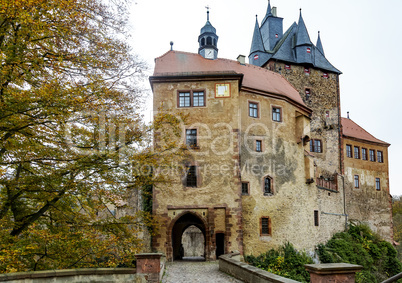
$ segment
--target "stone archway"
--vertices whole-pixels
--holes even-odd
[[[188,212],[183,214],[175,221],[171,231],[172,246],[173,252],[172,259],[177,260],[181,258],[180,253],[180,249],[182,242],[182,238],[183,234],[189,226],[194,226],[198,228],[202,233],[204,241],[203,246],[204,244],[204,249],[203,254],[205,260],[206,250],[207,235],[206,226],[202,219],[195,214],[190,212]]]

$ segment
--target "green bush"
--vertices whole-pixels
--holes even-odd
[[[252,265],[272,273],[288,278],[302,282],[310,282],[310,277],[303,264],[310,264],[314,261],[304,252],[299,252],[295,250],[292,244],[287,243],[276,250],[272,249],[267,252],[256,257],[251,255],[245,257],[246,262]]]
[[[342,262],[361,265],[363,266],[363,271],[357,274],[356,282],[373,283],[381,282],[386,279],[402,272],[402,266],[397,257],[397,251],[390,243],[383,240],[377,235],[371,231],[367,225],[358,225],[350,224],[349,231],[335,234],[325,245],[321,244],[317,246],[317,253],[322,263],[331,263]]]

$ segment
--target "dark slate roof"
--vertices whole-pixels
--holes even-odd
[[[216,29],[213,27],[209,20],[208,19],[204,27],[202,29],[201,27],[201,31],[200,34],[207,33],[216,33]]]
[[[300,13],[298,25],[296,35],[296,46],[305,45],[312,45],[309,35],[300,10]]]
[[[319,51],[325,56],[325,55],[322,44],[320,36],[320,32],[318,32],[318,37],[316,46]]]
[[[268,0],[268,6],[266,14],[262,22],[262,26],[268,17],[272,17],[273,15],[271,11],[271,9],[270,0]]]
[[[294,51],[293,43],[293,39],[296,35],[298,30],[298,25],[294,22],[291,27],[287,30],[282,39],[278,43],[274,50],[273,49],[274,54],[271,58],[287,62],[297,64],[306,63],[299,60],[301,59],[296,58],[296,54]],[[312,58],[311,64],[316,68],[340,74],[342,72],[337,69],[326,59],[324,54],[316,47],[310,42],[311,46]]]
[[[295,55],[293,49],[293,39],[295,35],[297,29],[297,25],[295,21],[291,26],[285,33],[282,38],[275,47],[273,51],[274,55],[273,54],[272,58],[285,61],[287,62],[296,63]]]
[[[256,22],[255,26],[254,31],[252,42],[251,51],[250,49],[250,54],[257,51],[261,51],[264,52],[265,50],[263,43],[263,41],[259,26],[257,16],[256,18]]]
[[[267,63],[270,59],[274,59],[293,64],[311,64],[316,68],[325,71],[341,74],[342,72],[336,68],[326,59],[323,48],[320,36],[318,38],[316,47],[311,41],[308,32],[301,13],[300,14],[298,25],[295,21],[284,34],[272,50],[267,50],[261,51],[258,35],[261,36],[261,27],[259,28],[260,32],[257,32],[257,26],[255,26],[253,39],[251,47],[250,56],[253,52],[257,52],[265,56],[259,56],[264,58],[265,62],[256,61],[259,66],[262,66]],[[297,50],[304,46],[311,48],[311,56],[307,57],[297,57]],[[270,16],[267,9],[267,14],[264,20],[269,16]]]

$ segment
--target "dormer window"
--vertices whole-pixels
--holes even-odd
[[[277,34],[275,34],[275,38],[278,38],[280,36]]]

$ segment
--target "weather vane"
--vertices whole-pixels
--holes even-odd
[[[207,9],[207,21],[209,21],[209,12],[210,8],[208,4],[207,6],[204,7]]]

